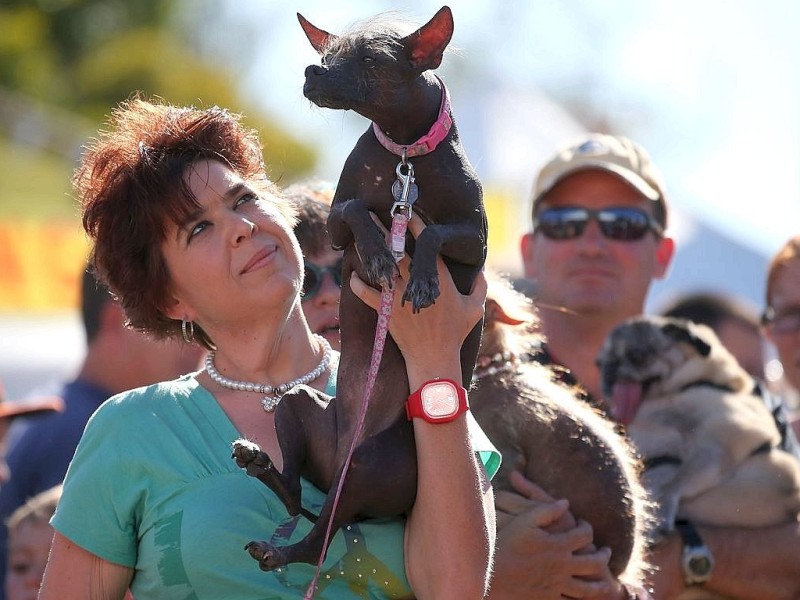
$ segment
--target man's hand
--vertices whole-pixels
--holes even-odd
[[[497,514],[498,535],[494,574],[488,598],[492,600],[519,599],[528,598],[542,600],[569,598],[577,599],[612,600],[625,598],[623,587],[611,575],[608,566],[611,553],[608,548],[596,549],[592,543],[594,530],[584,521],[577,521],[569,511],[568,500],[555,499],[519,473],[513,472],[510,479],[515,492],[497,491],[495,499]]]

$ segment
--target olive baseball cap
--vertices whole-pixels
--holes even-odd
[[[565,177],[576,172],[588,169],[598,169],[610,172],[622,178],[646,197],[659,205],[654,216],[666,227],[666,200],[662,176],[651,160],[649,154],[639,145],[624,137],[598,133],[591,133],[585,135],[559,150],[556,154],[540,171],[536,180],[532,196],[532,214],[536,214],[540,202],[543,196]]]

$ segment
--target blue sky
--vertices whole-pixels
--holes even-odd
[[[570,0],[505,0],[458,0],[450,3],[457,24],[453,42],[460,50],[441,67],[446,79],[458,83],[454,104],[462,114],[490,110],[480,102],[488,89],[507,89],[513,92],[542,90],[554,97],[579,97],[612,120],[615,130],[644,144],[664,172],[673,204],[714,223],[720,230],[768,256],[800,228],[800,2],[789,0]],[[259,33],[251,32],[252,54],[238,66],[248,93],[302,135],[319,143],[324,155],[319,176],[335,179],[346,154],[364,125],[363,120],[311,107],[301,94],[303,67],[317,59],[297,24],[294,13],[298,10],[317,25],[334,33],[353,21],[385,10],[397,10],[420,23],[430,18],[442,3],[425,0],[404,2],[296,1],[238,0],[229,10],[246,32],[254,23]],[[479,174],[488,162],[479,152],[470,152]],[[533,178],[531,166],[520,177]],[[530,153],[530,149],[519,147],[517,153]]]

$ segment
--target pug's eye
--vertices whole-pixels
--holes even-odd
[[[363,58],[362,56],[362,61],[366,64],[370,64],[375,63],[375,59],[371,56],[364,56]]]

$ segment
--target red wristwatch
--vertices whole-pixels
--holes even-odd
[[[406,403],[406,413],[408,419],[421,418],[430,423],[444,423],[452,421],[469,409],[466,390],[452,379],[435,379],[425,383],[415,392],[410,395]]]

